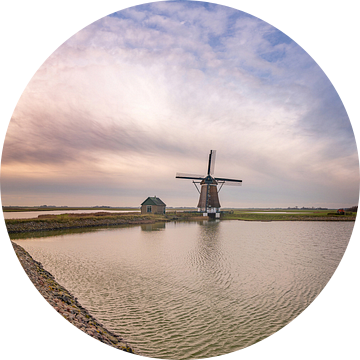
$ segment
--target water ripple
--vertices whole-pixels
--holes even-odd
[[[72,292],[87,309],[107,327],[123,336],[146,356],[167,359],[185,359],[210,357],[228,353],[256,343],[276,332],[297,316],[313,301],[329,280],[341,259],[352,231],[353,223],[287,222],[258,223],[221,221],[186,224],[166,224],[166,231],[143,231],[138,227],[107,230],[45,238],[16,241],[47,269],[54,274],[57,280]]]

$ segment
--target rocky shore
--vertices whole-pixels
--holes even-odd
[[[106,329],[105,327],[89,314],[87,310],[82,307],[74,296],[70,294],[67,290],[56,282],[53,276],[42,267],[41,263],[36,261],[20,246],[12,242],[16,254],[20,262],[26,273],[34,285],[41,294],[54,308],[59,313],[72,324],[87,334],[104,343],[121,350],[132,353],[138,353],[122,338]]]

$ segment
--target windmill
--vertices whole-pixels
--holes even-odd
[[[191,179],[200,195],[198,205],[198,211],[203,213],[204,217],[205,216],[220,218],[220,205],[219,198],[218,194],[224,184],[238,185],[242,185],[242,180],[223,178],[213,177],[215,164],[216,150],[211,150],[209,156],[207,172],[206,176],[188,174],[178,173],[176,174],[176,178],[185,179]],[[201,187],[200,191],[197,185],[198,183]],[[220,184],[219,191],[216,187]]]

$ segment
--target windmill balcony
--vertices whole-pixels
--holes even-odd
[[[198,212],[203,212],[204,214],[209,213],[220,213],[220,208],[207,208],[209,209],[202,208],[198,208]]]

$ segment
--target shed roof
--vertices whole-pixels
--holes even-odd
[[[149,197],[140,205],[155,205],[162,206],[160,205],[166,206],[166,204],[159,198],[155,196],[156,197]]]

